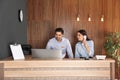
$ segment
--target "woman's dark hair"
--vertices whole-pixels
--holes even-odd
[[[88,38],[87,33],[86,31],[82,29],[82,30],[77,31],[84,36],[85,34],[87,38],[86,39],[87,41],[92,40]]]
[[[64,34],[64,30],[61,28],[56,28],[55,33],[58,32],[62,32],[60,33]]]

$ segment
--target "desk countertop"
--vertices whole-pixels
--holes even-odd
[[[86,60],[82,58],[75,58],[71,59],[67,58],[61,59],[44,59],[34,58],[33,59],[31,55],[26,55],[25,58],[25,60],[13,60],[13,58],[11,57],[6,58],[6,59],[0,61],[80,61],[84,62],[82,61],[88,62],[92,61],[93,62],[97,62],[95,61],[99,62],[97,61],[102,62],[115,62],[115,60],[111,58],[107,58],[104,60],[98,60],[95,58],[91,58],[88,60]]]

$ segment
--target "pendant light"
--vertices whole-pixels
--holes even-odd
[[[88,20],[90,23],[91,20],[91,16],[89,14],[88,16]]]
[[[102,9],[101,20],[100,18],[101,22],[104,22],[104,18],[103,11],[103,0],[102,1]]]
[[[79,0],[78,1],[78,8],[77,19],[75,20],[80,21],[79,9]]]

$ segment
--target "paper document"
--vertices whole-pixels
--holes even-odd
[[[25,59],[22,49],[22,48],[20,44],[15,44],[17,45],[10,45],[10,47],[13,57],[14,60],[23,59]]]

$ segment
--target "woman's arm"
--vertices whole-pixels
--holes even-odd
[[[92,40],[91,41],[90,40],[88,44],[87,41],[83,41],[84,47],[85,45],[86,50],[89,55],[89,56],[93,57],[94,53],[94,44]]]
[[[76,43],[75,50],[75,58],[80,58],[80,55],[77,49],[78,49],[79,45],[78,47]]]

